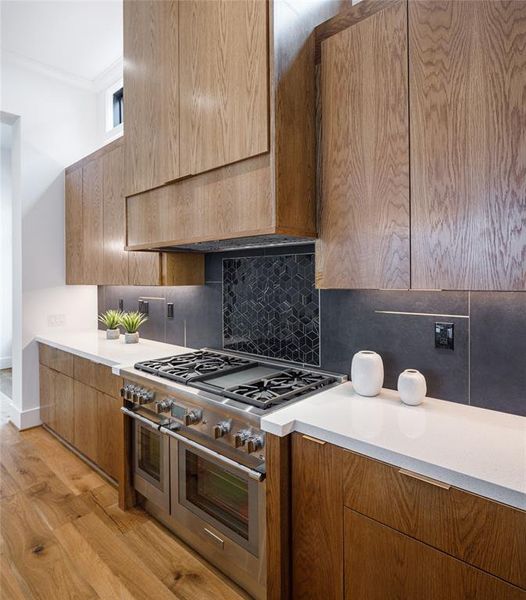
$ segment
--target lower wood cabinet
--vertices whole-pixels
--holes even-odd
[[[526,600],[526,512],[493,501],[300,434],[293,434],[291,458],[291,531],[292,597],[299,599],[399,600]]]
[[[121,465],[123,460],[124,420],[120,410],[121,402],[119,391],[123,381],[112,373],[110,367],[98,364],[80,357],[40,344],[40,416],[43,423],[118,482],[121,472]],[[54,368],[47,367],[42,361],[51,362],[49,357],[54,357]],[[66,369],[72,376],[62,373],[58,368]]]

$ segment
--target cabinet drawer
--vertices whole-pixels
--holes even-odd
[[[99,364],[81,357],[75,356],[74,361],[74,376],[75,380],[113,397],[119,397],[120,389],[122,386],[122,379],[112,374],[111,367]]]
[[[526,594],[518,588],[427,545],[351,510],[345,509],[344,523],[345,595],[346,600],[449,600],[453,599],[494,600],[524,600]]]
[[[39,344],[39,362],[47,367],[63,373],[71,377],[73,376],[73,355],[53,347],[40,343]]]
[[[519,586],[526,588],[526,512],[503,505],[440,483],[420,478],[414,474],[363,456],[345,451],[343,460],[344,503],[347,507],[443,551]]]

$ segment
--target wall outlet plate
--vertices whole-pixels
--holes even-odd
[[[435,348],[450,350],[454,350],[454,323],[435,322]]]

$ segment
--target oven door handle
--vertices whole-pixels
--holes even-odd
[[[125,407],[121,407],[121,412],[127,416],[139,421],[143,424],[156,431],[159,431],[160,425],[144,417]]]
[[[257,469],[252,469],[233,460],[190,439],[185,437],[166,427],[160,425],[159,431],[166,434],[187,445],[211,457],[220,462],[245,473],[252,479],[262,483],[266,476],[264,466],[260,467]]]

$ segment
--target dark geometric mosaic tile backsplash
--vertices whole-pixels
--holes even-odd
[[[314,284],[314,254],[297,254],[278,256],[256,256],[223,260],[223,348],[266,357],[281,359],[316,366],[320,365],[320,332],[319,293]]]

